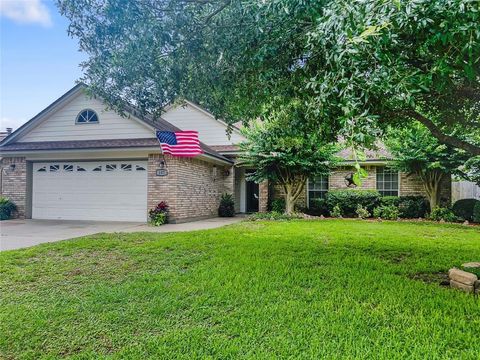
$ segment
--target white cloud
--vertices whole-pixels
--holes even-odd
[[[10,19],[18,23],[27,24],[25,23],[38,24],[47,27],[52,25],[51,17],[48,9],[46,5],[42,3],[42,0],[0,0],[0,15]]]

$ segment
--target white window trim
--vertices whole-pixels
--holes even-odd
[[[401,172],[399,171],[397,171],[398,180],[398,184],[397,197],[400,197],[401,191]],[[375,167],[375,188],[379,193],[380,191],[377,185],[377,171],[379,167],[385,168],[388,166],[386,165],[381,165],[383,166],[379,166]]]
[[[100,122],[98,114],[96,111],[90,108],[84,108],[86,109],[82,109],[77,115],[75,119],[75,125],[96,124],[99,124]],[[81,114],[86,111],[90,111],[93,112],[96,116],[97,117],[97,121],[91,122],[79,122],[78,120]]]
[[[306,207],[309,208],[310,208],[310,204],[309,187],[309,179],[307,178],[305,187],[306,189]],[[330,189],[330,175],[332,174],[329,174],[327,178],[327,188],[326,192],[328,192]]]

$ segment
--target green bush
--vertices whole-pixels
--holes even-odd
[[[429,210],[429,203],[427,199],[423,196],[403,196],[399,198],[398,206],[399,210],[399,216],[402,218],[424,218]]]
[[[155,208],[149,211],[149,216],[151,224],[155,226],[160,226],[168,222],[168,216],[169,208],[168,204],[164,201],[160,201]]]
[[[476,203],[480,203],[480,201],[475,199],[463,199],[456,201],[452,208],[453,213],[458,217],[465,220],[472,221],[473,217],[474,209],[476,205]]]
[[[459,221],[457,217],[450,208],[446,207],[434,207],[428,217],[430,220],[437,221],[454,222]]]
[[[395,196],[384,196],[380,198],[379,206],[394,206],[398,207],[401,201],[401,197]]]
[[[357,207],[356,212],[358,218],[365,219],[370,217],[371,215],[371,213],[366,209],[362,207],[363,206],[359,204]]]
[[[343,216],[343,213],[341,208],[338,204],[334,206],[331,212],[330,212],[332,217],[339,218]]]
[[[0,220],[9,220],[12,214],[16,209],[16,205],[11,201],[7,198],[3,197],[0,197]]]
[[[219,217],[233,217],[235,214],[234,201],[233,196],[232,194],[224,193],[221,197],[220,204],[218,209],[218,213]]]
[[[356,216],[356,210],[359,204],[370,213],[379,205],[381,196],[376,190],[356,190],[350,189],[348,190],[333,190],[328,192],[326,199],[328,209],[332,213],[334,208],[338,206],[341,210],[343,216],[354,217]]]
[[[374,217],[379,218],[381,218],[387,220],[397,220],[399,217],[399,209],[394,205],[385,205],[377,207],[373,210]]]
[[[477,202],[475,205],[473,213],[473,222],[478,223],[480,223],[480,202]]]
[[[280,198],[272,200],[271,205],[271,211],[275,212],[284,213],[285,211],[286,206],[285,199],[283,198]]]
[[[249,215],[247,219],[251,221],[262,220],[270,220],[274,221],[289,220],[302,218],[303,217],[299,214],[287,215],[287,214],[274,211],[270,211],[272,212],[265,212],[263,213],[259,212]]]
[[[304,210],[304,212],[310,215],[317,216],[321,216],[321,215],[325,216],[329,216],[329,211],[327,206],[326,199],[322,198],[317,198],[312,200],[311,199],[310,207]]]

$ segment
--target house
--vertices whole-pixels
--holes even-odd
[[[0,142],[0,157],[2,161],[2,174],[1,193],[16,203],[18,218],[147,222],[148,211],[164,200],[170,205],[170,220],[175,223],[216,216],[221,193],[234,193],[237,212],[266,211],[269,197],[279,196],[278,188],[268,183],[256,184],[246,179],[250,170],[235,164],[239,151],[238,143],[245,139],[236,127],[228,137],[226,133],[227,125],[194,103],[188,102],[167,108],[161,118],[154,119],[142,115],[132,108],[128,108],[124,117],[106,107],[101,99],[89,97],[85,91],[85,85],[80,83]],[[423,190],[419,180],[386,169],[388,154],[383,150],[379,152],[370,152],[364,164],[370,174],[362,187],[379,190],[384,195],[422,194]],[[169,131],[198,130],[203,154],[193,158],[181,158],[162,155],[155,134],[155,129]],[[314,198],[323,196],[329,189],[346,188],[345,177],[351,173],[349,154],[346,150],[341,154],[346,160],[345,165],[326,178],[310,179],[301,201],[306,207]],[[449,198],[450,184],[445,184],[445,196]]]

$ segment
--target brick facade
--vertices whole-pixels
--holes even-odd
[[[7,197],[16,204],[17,210],[13,217],[22,219],[25,218],[27,198],[26,194],[27,192],[27,164],[24,157],[8,157],[2,159],[2,178],[1,195]],[[10,167],[14,165],[14,170]]]
[[[399,173],[399,196],[416,195],[425,196],[425,191],[422,182],[417,176],[413,175],[407,176],[407,173]],[[345,182],[345,177],[355,171],[355,169],[351,167],[341,167],[329,174],[329,190],[346,189],[348,188]],[[368,173],[367,178],[363,180],[362,185],[356,189],[372,190],[376,190],[376,172],[377,166],[366,166],[365,168]],[[441,198],[443,203],[448,204],[451,202],[451,180],[448,176],[442,183],[441,188]],[[308,192],[308,185],[306,185],[303,193],[297,201],[297,206],[301,208],[307,206]],[[272,188],[271,194],[273,199],[284,197],[284,192],[282,186],[275,184]]]
[[[212,164],[195,158],[179,158],[165,155],[168,172],[168,176],[157,176],[156,171],[164,157],[158,154],[150,154],[148,160],[148,209],[152,209],[161,201],[167,201],[170,207],[170,222],[182,222],[190,220],[216,216],[221,196],[224,192],[233,193],[234,173],[231,168]]]

